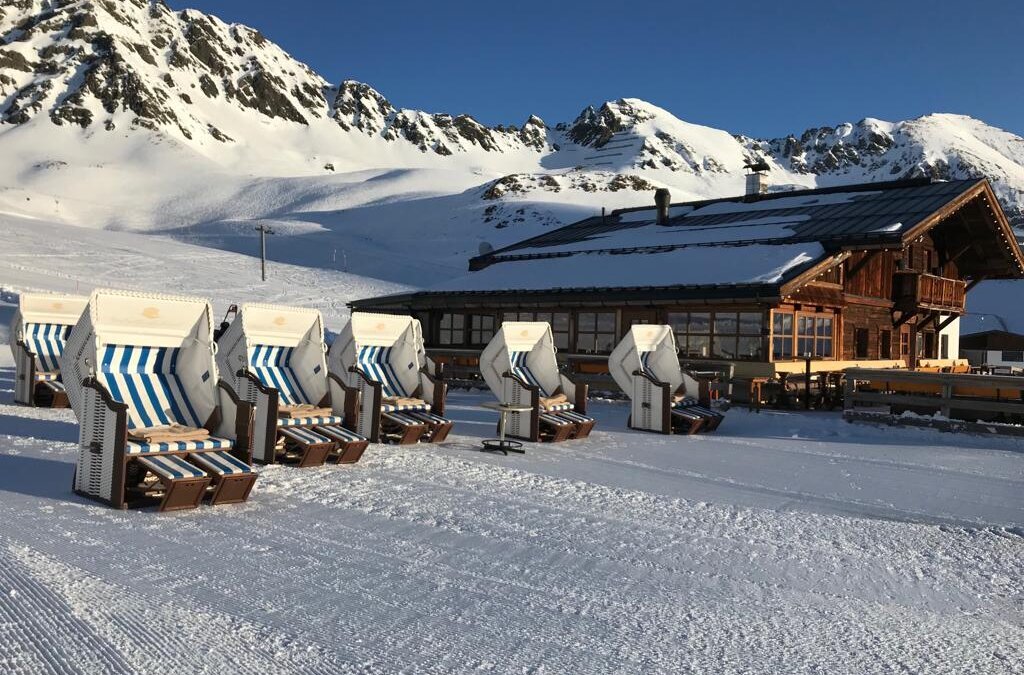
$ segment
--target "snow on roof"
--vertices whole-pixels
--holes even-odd
[[[430,292],[449,291],[472,292],[521,291],[559,289],[634,288],[719,285],[776,284],[798,268],[822,257],[825,253],[820,244],[812,242],[786,245],[700,246],[679,248],[667,251],[629,254],[588,253],[496,263],[484,269],[430,288]]]

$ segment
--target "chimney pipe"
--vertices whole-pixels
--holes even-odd
[[[746,183],[745,198],[749,200],[767,193],[768,189],[768,181],[767,174],[770,168],[766,161],[762,159],[748,161],[744,167],[749,171],[746,175]]]
[[[657,217],[656,221],[658,225],[667,225],[669,221],[669,208],[671,201],[670,191],[665,188],[658,188],[655,193],[655,202],[657,209]]]

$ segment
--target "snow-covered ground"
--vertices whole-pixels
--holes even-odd
[[[72,495],[77,429],[72,413],[12,406],[13,372],[9,351],[0,352],[0,673],[85,672],[538,672],[1024,673],[1024,594],[1024,441],[846,424],[834,414],[728,411],[725,425],[713,436],[664,437],[628,431],[623,403],[595,401],[598,430],[586,441],[528,448],[526,456],[484,455],[477,450],[481,438],[494,434],[494,416],[478,406],[490,397],[480,392],[453,392],[450,400],[456,431],[445,444],[399,448],[372,446],[357,466],[312,468],[266,467],[248,504],[170,514],[116,511]],[[403,287],[327,269],[273,264],[269,283],[260,283],[256,259],[153,235],[85,229],[0,214],[0,287],[12,293],[41,289],[87,292],[97,285],[208,295],[222,312],[228,303],[252,299],[320,307],[334,331],[345,321],[345,300]],[[0,344],[5,344],[13,306],[0,301]]]

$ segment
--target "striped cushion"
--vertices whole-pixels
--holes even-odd
[[[24,341],[29,350],[36,355],[36,370],[50,372],[59,370],[59,358],[63,353],[67,337],[73,326],[62,324],[26,323],[24,333]]]
[[[55,382],[59,380],[60,376],[59,372],[51,372],[35,371],[35,381],[40,382]]]
[[[650,351],[644,352],[639,352],[640,364],[640,371],[648,374],[653,375],[652,371],[649,364],[649,360],[651,356],[654,352]]]
[[[558,413],[558,416],[569,420],[576,423],[589,423],[595,421],[594,418],[572,411],[564,411]]]
[[[541,413],[539,417],[540,420],[556,426],[565,426],[573,423],[568,420],[558,416],[557,414]]]
[[[102,348],[97,377],[115,399],[128,405],[128,428],[143,428],[176,424],[192,427],[201,427],[203,423],[198,417],[176,372],[180,349],[163,347],[108,345]]]
[[[180,456],[169,455],[167,456],[155,456],[140,458],[138,461],[151,471],[159,476],[170,479],[195,478],[201,478],[207,475],[204,471],[193,465]]]
[[[304,445],[312,445],[328,443],[332,442],[331,438],[325,436],[310,429],[298,428],[289,428],[281,431],[281,435],[288,439]]]
[[[380,346],[364,346],[359,348],[357,360],[360,370],[370,379],[381,384],[383,397],[407,397],[412,396],[413,392],[407,391],[400,380],[391,362],[393,348]]]
[[[509,351],[510,362],[510,366],[512,374],[517,376],[528,384],[538,387],[540,395],[546,397],[550,396],[550,393],[546,390],[527,365],[526,362],[530,352],[526,351],[522,352],[513,352]]]
[[[680,401],[675,401],[671,404],[673,408],[682,408],[697,405],[698,402],[697,399],[690,397],[685,397]]]
[[[358,442],[368,440],[359,434],[353,431],[347,429],[341,426],[318,426],[313,430],[318,433],[328,437],[332,440],[342,443]]]
[[[382,417],[397,424],[404,426],[417,425],[421,425],[425,423],[423,421],[414,417],[410,413],[404,412],[382,412]]]
[[[131,454],[146,454],[221,449],[229,449],[233,447],[233,442],[229,440],[212,436],[202,440],[150,443],[131,441],[126,442],[126,453]]]
[[[246,474],[253,473],[252,467],[227,452],[216,451],[218,452],[211,452],[197,453],[190,456],[192,460],[206,470],[220,476]]]
[[[423,422],[430,424],[448,424],[452,421],[428,411],[414,411],[406,413],[408,416]]]
[[[306,403],[312,403],[302,387],[301,382],[291,364],[292,356],[296,348],[279,346],[257,345],[252,348],[250,355],[250,368],[264,386],[278,390],[280,404],[290,405]]]
[[[574,404],[566,402],[568,403],[557,404],[546,407],[542,406],[542,409],[546,412],[555,412],[570,411],[574,409]]]
[[[320,417],[287,418],[279,417],[277,421],[278,427],[305,427],[319,425],[326,425],[341,424],[344,422],[344,418],[340,416],[324,416]]]
[[[382,403],[380,408],[382,412],[416,411],[430,411],[430,405],[425,403],[416,405],[397,405]]]

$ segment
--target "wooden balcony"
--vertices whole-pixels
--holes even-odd
[[[937,311],[956,314],[963,313],[965,308],[966,282],[962,280],[943,277],[911,270],[896,271],[894,282],[894,301],[897,309],[907,312]]]

